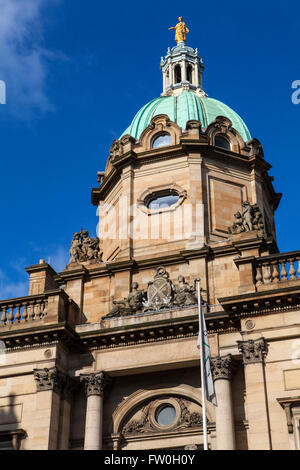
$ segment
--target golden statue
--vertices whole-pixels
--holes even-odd
[[[170,27],[169,30],[171,30],[175,29],[176,31],[175,40],[177,43],[186,41],[186,34],[189,33],[189,30],[184,22],[182,17],[180,17],[178,18],[179,22],[175,27]]]

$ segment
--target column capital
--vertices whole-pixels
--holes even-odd
[[[259,363],[263,363],[266,356],[268,352],[268,345],[263,337],[255,340],[237,341],[239,351],[242,353],[244,365],[249,364]]]
[[[51,367],[53,368],[35,369],[33,370],[34,376],[36,383],[37,388],[37,392],[44,391],[52,390],[56,392],[60,393],[62,389],[65,377],[65,375],[59,371],[56,367]]]
[[[87,374],[82,374],[80,377],[80,381],[85,383],[85,388],[87,396],[88,397],[93,395],[97,395],[102,397],[104,396],[104,392],[110,384],[111,383],[111,379],[106,373],[102,371],[102,372]]]
[[[234,364],[231,353],[227,355],[220,357],[220,356],[212,358],[211,359],[211,364],[213,379],[215,381],[220,379],[224,380],[228,380],[231,381],[232,377],[232,373],[234,369]]]

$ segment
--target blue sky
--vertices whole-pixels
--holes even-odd
[[[269,174],[275,176],[275,189],[284,195],[276,216],[278,244],[282,252],[300,249],[298,205],[300,176],[299,141],[300,106],[292,103],[292,82],[300,79],[299,42],[300,24],[300,6],[298,1],[272,3],[265,1],[238,2],[233,0],[229,4],[223,1],[186,3],[180,2],[102,2],[96,0],[0,0],[0,79],[7,83],[7,105],[0,105],[1,147],[1,191],[0,298],[18,297],[27,293],[27,274],[23,268],[44,258],[57,270],[64,269],[73,232],[83,227],[95,235],[97,222],[95,209],[90,203],[90,189],[97,185],[97,171],[104,169],[111,142],[122,134],[139,108],[161,93],[162,83],[159,62],[169,46],[174,46],[174,32],[167,29],[176,24],[178,16],[183,16],[191,31],[187,44],[198,48],[205,64],[204,88],[208,95],[224,102],[240,114],[246,122],[252,135],[260,139],[264,148],[266,160],[274,166]]]

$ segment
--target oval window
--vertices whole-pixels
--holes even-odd
[[[229,141],[225,138],[221,136],[216,136],[215,139],[215,146],[226,149],[230,150],[231,148]]]
[[[155,138],[154,139],[152,143],[152,148],[158,148],[160,147],[172,145],[172,139],[170,135],[171,134],[164,133],[166,134],[162,134]]]
[[[150,199],[146,204],[147,208],[151,210],[155,210],[167,208],[172,206],[178,202],[179,200],[179,195],[175,193],[170,193],[168,194],[164,194],[158,195],[154,198]]]
[[[157,422],[160,426],[168,426],[173,423],[176,417],[176,412],[175,408],[171,405],[170,404],[167,404],[160,406],[156,412],[155,417],[155,418]]]

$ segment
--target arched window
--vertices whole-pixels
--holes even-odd
[[[214,140],[215,142],[215,146],[226,149],[230,150],[231,148],[230,142],[224,137],[219,135],[217,135]]]
[[[158,148],[160,147],[172,145],[172,139],[170,135],[171,134],[165,133],[164,134],[160,134],[159,136],[154,138],[152,142],[152,148]]]
[[[180,65],[176,65],[174,69],[175,80],[175,84],[181,83],[181,67]]]
[[[193,67],[189,64],[187,67],[187,81],[191,83],[192,83],[193,80],[192,79]]]

